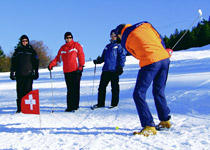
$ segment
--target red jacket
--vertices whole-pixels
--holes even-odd
[[[85,63],[85,57],[82,46],[77,42],[74,42],[73,40],[63,45],[58,52],[57,56],[55,58],[49,65],[53,67],[57,65],[57,62],[60,62],[62,57],[63,65],[63,72],[66,73],[75,71],[79,70],[83,70],[82,69]]]

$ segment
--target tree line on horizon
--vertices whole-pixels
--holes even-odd
[[[39,60],[39,68],[47,68],[49,63],[51,59],[51,57],[49,55],[49,48],[42,42],[44,41],[40,41],[32,40],[31,42],[30,40],[30,45],[32,45],[32,46],[37,53]],[[10,71],[11,65],[11,59],[14,52],[13,50],[13,52],[11,51],[9,55],[5,55],[3,50],[2,49],[0,45],[0,72],[6,72]],[[13,48],[16,49],[19,45],[20,47],[20,40],[19,38],[19,43]]]
[[[175,46],[173,50],[176,51],[181,50],[185,50],[194,47],[201,47],[210,44],[210,16],[208,21],[204,19],[198,23],[196,27],[193,27],[191,31],[188,31],[181,41]],[[168,48],[172,48],[176,43],[182,36],[187,30],[180,30],[179,32],[177,28],[174,33],[169,36],[171,37],[164,36],[163,40],[164,40],[167,49]]]
[[[173,50],[175,51],[188,49],[194,47],[201,47],[210,44],[210,16],[208,21],[204,19],[198,23],[196,27],[193,27],[191,31],[188,31],[184,37]],[[39,58],[40,65],[38,66],[41,68],[47,68],[48,65],[51,59],[51,57],[49,55],[49,48],[41,41],[32,40],[30,43],[33,47],[37,53]],[[11,51],[9,55],[5,55],[0,45],[0,72],[6,72],[10,71],[11,63],[12,52]],[[168,48],[172,48],[175,44],[182,36],[187,30],[180,30],[179,32],[177,28],[174,33],[169,36],[171,37],[164,36],[163,40],[164,40],[167,49]],[[18,43],[15,47],[19,46],[20,43]],[[91,58],[88,60],[92,60]]]

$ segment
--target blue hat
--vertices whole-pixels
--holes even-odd
[[[121,34],[122,29],[124,28],[125,24],[121,24],[117,26],[116,29],[116,34]]]
[[[116,34],[116,29],[113,29],[112,31],[111,29],[110,36],[113,34],[117,35]]]

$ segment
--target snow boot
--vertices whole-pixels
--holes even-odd
[[[21,111],[21,100],[20,99],[16,99],[17,106],[17,110],[16,113],[20,113]]]
[[[109,110],[110,109],[117,107],[118,106],[109,106]]]
[[[64,111],[67,112],[75,112],[77,110],[73,109],[70,109],[68,108]]]
[[[106,106],[102,106],[100,105],[96,104],[91,107],[92,110],[99,108],[105,107]]]
[[[17,110],[16,113],[21,113],[21,110]]]
[[[150,135],[156,135],[156,128],[155,127],[148,126],[144,127],[140,132],[134,132],[133,135],[143,135],[147,137]]]
[[[170,129],[171,128],[171,124],[169,120],[167,121],[161,121],[156,127],[157,131],[158,130]]]

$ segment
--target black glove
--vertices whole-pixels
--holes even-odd
[[[49,63],[48,68],[49,71],[53,70],[53,68]]]
[[[39,74],[38,71],[34,71],[33,74],[33,79],[36,80],[39,78]]]
[[[16,77],[13,71],[12,73],[11,71],[10,76],[11,81],[12,80],[16,80]]]
[[[75,72],[81,76],[82,76],[83,69],[82,70],[78,70]]]
[[[102,57],[98,56],[97,59],[93,60],[93,63],[96,64],[100,64],[100,62],[99,62],[101,58]]]
[[[123,73],[123,67],[119,67],[117,72],[119,76],[120,75]]]
[[[98,64],[98,60],[93,60],[94,65],[95,64]]]

